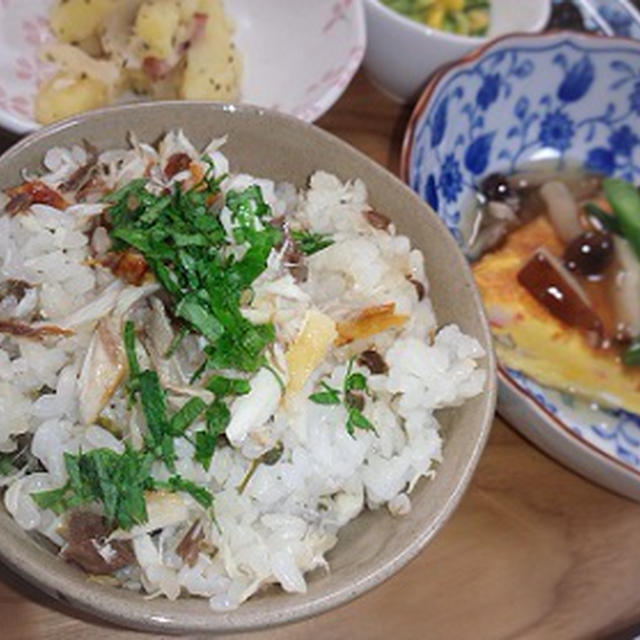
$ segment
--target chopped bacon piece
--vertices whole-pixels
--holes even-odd
[[[144,58],[142,65],[142,69],[153,81],[157,81],[165,77],[170,72],[172,67],[166,60],[152,56],[149,56]]]
[[[191,168],[191,158],[185,153],[179,152],[181,153],[176,153],[170,156],[164,169],[164,173],[168,178],[172,178],[176,174]]]
[[[137,252],[132,250],[126,250],[120,256],[115,264],[111,267],[114,274],[129,284],[137,286],[141,285],[145,276],[149,270],[149,266],[144,256]]]
[[[208,14],[197,12],[193,16],[191,28],[191,32],[186,40],[180,43],[178,47],[178,53],[182,55],[196,42],[204,36],[208,19]]]
[[[72,512],[63,535],[68,542],[59,553],[65,560],[74,562],[86,571],[93,574],[108,574],[135,563],[135,556],[130,542],[119,540],[107,541],[110,530],[104,517],[89,511],[77,510]]]
[[[395,314],[395,303],[388,303],[386,304],[369,307],[361,311],[355,319],[337,323],[336,327],[338,335],[335,341],[336,346],[341,346],[355,340],[367,338],[371,336],[389,329],[399,327],[405,324],[408,320],[408,316],[404,315]]]
[[[26,210],[33,204],[46,204],[62,210],[66,209],[69,205],[59,192],[55,190],[38,180],[34,180],[10,189],[6,192],[10,199],[9,203],[5,207],[6,212],[10,215],[15,215]]]
[[[67,329],[53,325],[44,325],[34,326],[13,320],[0,320],[0,332],[18,337],[22,337],[38,339],[47,336],[69,336],[75,333],[73,330]]]
[[[204,36],[206,29],[207,22],[209,17],[207,13],[196,12],[193,16],[193,29],[189,40],[191,44]]]

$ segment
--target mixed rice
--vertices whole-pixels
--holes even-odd
[[[6,508],[22,528],[41,532],[58,546],[63,557],[108,582],[172,599],[189,594],[208,598],[214,610],[230,610],[270,583],[290,592],[305,592],[305,573],[327,565],[324,554],[336,544],[339,529],[365,509],[386,506],[395,517],[411,511],[410,493],[421,477],[431,478],[442,456],[442,436],[434,410],[458,405],[483,391],[486,376],[481,345],[454,326],[438,326],[429,298],[423,257],[383,214],[370,209],[365,185],[358,179],[345,183],[322,170],[311,176],[306,190],[230,171],[220,138],[198,151],[180,131],[173,131],[154,148],[132,138],[130,148],[99,153],[89,145],[50,149],[44,159],[46,171],[0,196],[0,348],[0,476]]]

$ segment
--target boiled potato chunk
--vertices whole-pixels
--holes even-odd
[[[53,8],[50,18],[50,24],[53,31],[59,40],[66,43],[81,42],[93,35],[107,15],[118,6],[120,0],[62,0]]]
[[[181,13],[177,3],[171,0],[160,0],[152,3],[146,2],[141,6],[136,18],[135,27],[135,32],[145,45],[148,55],[163,59],[167,58],[172,54],[174,47],[174,36],[180,23]]]
[[[199,11],[208,15],[204,36],[194,43],[187,54],[187,63],[179,97],[186,99],[231,101],[238,97],[240,68],[239,60],[232,41],[232,28],[223,11],[222,3],[218,0],[200,0]]]
[[[42,123],[47,124],[74,114],[105,106],[108,102],[108,90],[106,85],[93,78],[87,77],[73,77],[61,73],[55,76],[41,87],[36,98],[35,105],[36,120]]]

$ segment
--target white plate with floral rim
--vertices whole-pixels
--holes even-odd
[[[291,0],[225,0],[225,7],[236,25],[235,42],[243,57],[243,79],[241,101],[296,116],[311,123],[326,112],[342,94],[360,65],[366,45],[364,14],[361,0],[314,0],[310,3]],[[56,0],[0,0],[0,126],[17,133],[24,133],[40,128],[33,115],[33,102],[39,83],[53,71],[41,61],[39,53],[43,44],[53,39],[46,19]]]

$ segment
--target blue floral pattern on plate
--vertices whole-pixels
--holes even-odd
[[[407,181],[439,214],[463,248],[470,232],[476,187],[485,176],[493,171],[510,172],[532,161],[544,161],[559,168],[568,165],[583,165],[592,170],[640,183],[640,44],[589,36],[559,34],[536,40],[514,37],[499,42],[478,58],[453,68],[440,79],[429,102],[415,120],[406,169]],[[518,372],[509,370],[508,375],[544,409],[577,435],[600,450],[640,471],[640,417],[621,411],[604,411],[574,397],[542,386]]]
[[[640,38],[640,25],[638,22],[638,15],[637,11],[630,2],[623,0],[584,0],[593,7],[594,7],[600,17],[609,27],[610,33],[619,36]]]
[[[640,12],[637,6],[639,4],[630,0],[571,0],[580,11],[582,15],[585,28],[590,31],[608,35],[640,38]],[[554,0],[554,4],[559,4],[565,0]]]

